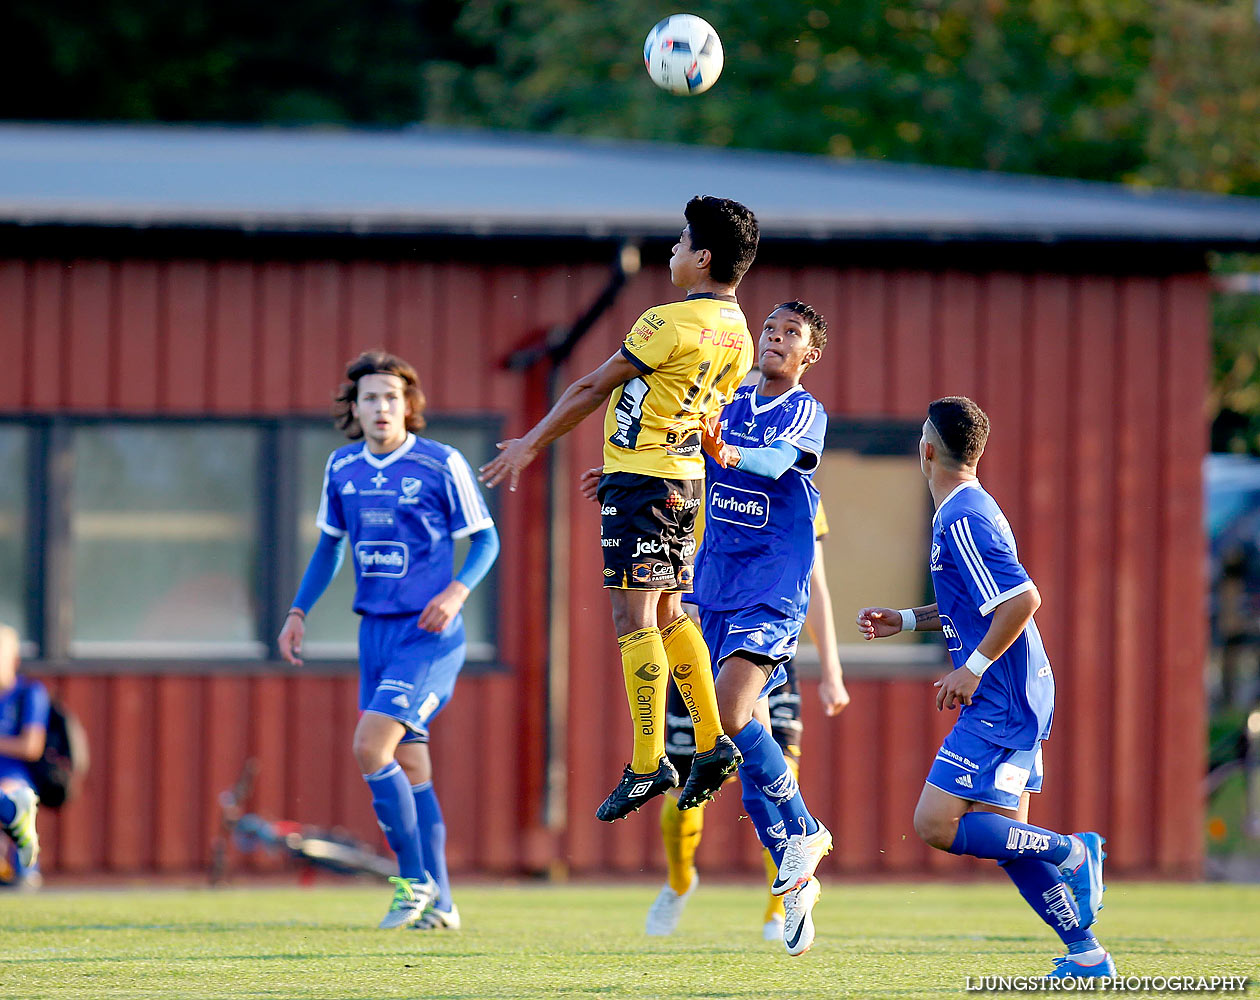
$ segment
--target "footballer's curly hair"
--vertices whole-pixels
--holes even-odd
[[[759,225],[753,212],[740,203],[729,199],[697,195],[687,203],[684,213],[690,230],[691,248],[695,250],[706,249],[711,253],[710,277],[721,284],[738,285],[755,259],[759,241]]]
[[[990,421],[984,411],[971,399],[961,396],[952,396],[938,399],[929,404],[927,418],[941,440],[947,462],[960,466],[975,467],[987,442],[990,430]]]
[[[808,324],[810,331],[810,346],[821,351],[825,349],[827,342],[827,323],[824,317],[813,307],[799,300],[792,300],[775,305],[771,313],[781,310],[787,310],[795,313]]]
[[[424,411],[426,400],[413,367],[402,359],[379,349],[363,352],[346,366],[346,381],[340,385],[334,396],[332,414],[335,426],[344,431],[350,440],[363,438],[363,430],[353,412],[352,405],[357,402],[359,380],[369,374],[386,374],[396,376],[404,382],[404,398],[409,411],[405,423],[407,431],[418,432],[425,427]]]

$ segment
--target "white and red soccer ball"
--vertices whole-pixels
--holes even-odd
[[[699,94],[711,87],[721,73],[724,63],[722,44],[714,28],[704,19],[692,14],[673,14],[660,21],[648,34],[644,47],[644,60],[649,75],[658,86],[674,94],[683,95]]]

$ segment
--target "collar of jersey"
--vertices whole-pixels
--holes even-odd
[[[684,301],[688,301],[696,299],[713,299],[730,302],[737,302],[736,296],[716,293],[694,293],[686,296]]]
[[[771,398],[770,402],[759,406],[757,402],[758,395],[755,386],[753,387],[749,397],[749,402],[751,409],[754,414],[761,414],[771,409],[785,401],[799,390],[802,390],[802,386],[798,383],[788,390],[788,391]]]
[[[414,433],[409,432],[403,444],[393,451],[383,457],[378,457],[372,454],[365,441],[361,454],[368,464],[378,469],[387,467],[407,453],[414,445],[416,441]]]
[[[951,500],[963,490],[971,488],[982,488],[978,480],[971,480],[973,481],[964,482],[955,487],[940,505],[937,510],[934,516],[933,521],[934,527],[940,519],[942,513]]]

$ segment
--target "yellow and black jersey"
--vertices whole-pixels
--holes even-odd
[[[623,343],[622,354],[643,373],[615,390],[608,403],[604,424],[604,471],[621,471],[674,479],[702,479],[705,475],[701,441],[701,421],[724,406],[753,364],[754,346],[744,316],[734,297],[698,293],[678,302],[655,306],[640,317]]]

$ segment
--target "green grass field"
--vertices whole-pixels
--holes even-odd
[[[1048,972],[1058,942],[1006,884],[851,885],[830,881],[817,908],[818,939],[812,951],[796,960],[760,938],[762,896],[753,886],[703,885],[691,902],[676,936],[665,940],[642,935],[643,916],[657,888],[649,885],[460,887],[458,897],[466,928],[459,933],[382,932],[374,928],[388,901],[388,889],[366,885],[214,890],[57,890],[0,897],[0,998],[359,998],[363,1000],[590,997],[742,998],[943,997],[965,995],[966,976]],[[1119,884],[1111,886],[1097,930],[1125,974],[1260,974],[1260,886]]]

